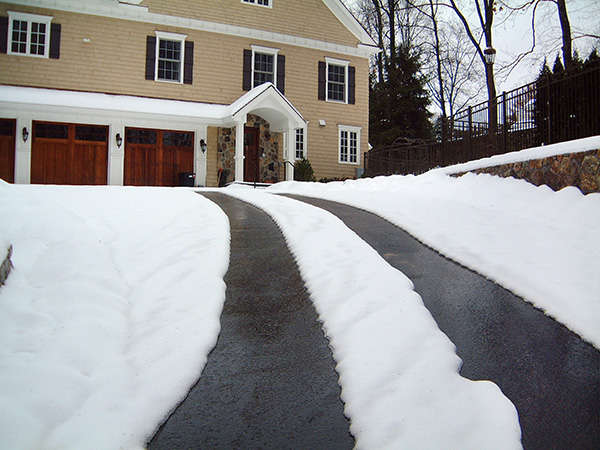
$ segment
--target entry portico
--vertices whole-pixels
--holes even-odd
[[[280,173],[285,172],[285,179],[293,179],[294,147],[295,131],[301,129],[305,135],[307,123],[295,107],[269,82],[251,90],[230,105],[223,105],[116,95],[8,86],[0,86],[0,102],[3,108],[3,117],[14,122],[14,179],[16,183],[55,183],[58,178],[61,184],[107,184],[176,185],[177,172],[196,172],[196,186],[216,185],[214,175],[218,170],[218,142],[209,129],[230,129],[234,151],[233,181],[245,181],[245,132],[254,126],[259,139],[256,143],[258,153],[256,165],[273,174],[270,180],[261,180],[262,171],[254,181],[280,181]],[[89,131],[93,131],[94,157],[90,158],[83,153],[90,150]],[[83,168],[94,175],[87,178],[80,175],[81,166],[91,162],[95,167]],[[267,141],[276,143],[266,151],[262,144]]]

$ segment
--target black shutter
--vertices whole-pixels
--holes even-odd
[[[155,80],[156,48],[156,36],[147,36],[146,62],[146,73],[145,78],[148,80]]]
[[[285,55],[277,55],[277,75],[276,86],[279,91],[284,95],[285,95]]]
[[[61,30],[61,24],[52,23],[51,25],[50,36],[50,40],[49,57],[53,59],[59,59],[60,57]]]
[[[8,26],[9,24],[8,17],[0,17],[0,53],[6,54],[8,50]]]
[[[349,65],[348,70],[348,103],[351,104],[355,104],[355,67]]]
[[[252,86],[252,51],[245,49],[243,53],[243,90],[247,91],[251,90]]]
[[[194,47],[194,43],[186,41],[185,44],[185,50],[184,73],[184,84],[193,84],[193,69]]]
[[[326,63],[322,61],[319,61],[318,66],[318,100],[326,100]]]

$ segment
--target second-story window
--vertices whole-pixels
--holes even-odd
[[[318,99],[328,101],[347,104],[355,104],[356,76],[356,72],[355,67],[350,65],[350,62],[333,58],[326,57],[324,61],[319,61],[318,66]]]
[[[268,82],[274,83],[275,75],[275,54],[271,53],[272,54],[266,53],[254,52],[253,86],[255,87],[261,84]]]
[[[193,84],[193,63],[194,47],[193,42],[187,41],[186,35],[156,31],[154,36],[147,36],[146,77],[149,80],[189,84]]]
[[[259,46],[251,45],[252,50],[244,50],[243,85],[243,90],[249,90],[264,83],[270,82],[274,84],[281,93],[284,94],[285,88],[285,56],[280,54],[278,49]]]
[[[51,28],[50,24],[53,17],[13,12],[9,12],[9,28],[8,32],[9,38],[8,53],[49,58],[50,41],[49,37]]]
[[[163,81],[168,81],[182,83],[184,50],[185,40],[187,36],[161,32],[156,32],[157,38],[156,78],[156,80]]]
[[[333,64],[328,64],[327,81],[327,100],[346,102],[346,66]]]

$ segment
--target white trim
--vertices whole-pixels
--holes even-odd
[[[185,41],[188,35],[159,31],[155,31],[156,38],[155,61],[155,81],[170,83],[183,84],[184,77],[185,57]],[[163,79],[159,78],[159,65],[160,43],[161,40],[179,42],[181,47],[180,50],[180,57],[179,80]]]
[[[37,7],[133,21],[152,24],[160,26],[171,26],[226,35],[306,48],[332,53],[367,58],[381,51],[367,34],[367,40],[363,40],[355,46],[339,44],[291,35],[200,20],[153,13],[149,13],[146,6],[121,3],[100,3],[89,1],[77,0],[10,0],[14,4]],[[329,8],[331,2],[339,3],[339,0],[323,0]]]
[[[9,23],[7,41],[7,54],[40,58],[49,58],[51,23],[53,16],[49,16],[26,13],[11,11],[7,11]],[[26,48],[26,53],[16,52],[12,51],[13,35],[13,26],[15,20],[28,23],[27,29]],[[44,24],[46,28],[44,35],[44,55],[33,54],[30,53],[32,25],[32,23]]]
[[[342,125],[338,124],[338,163],[346,165],[360,165],[361,147],[361,133],[362,127],[353,126],[347,125]],[[341,133],[344,131],[350,133],[356,133],[356,161],[350,161],[351,156],[350,149],[350,143],[348,143],[348,161],[341,161],[341,152],[342,148],[341,143]],[[347,137],[350,139],[350,136]]]
[[[272,5],[274,0],[267,0],[268,4],[267,5],[263,5],[256,2],[259,0],[241,0],[241,3],[247,5],[257,6],[269,9],[273,9],[273,5]]]

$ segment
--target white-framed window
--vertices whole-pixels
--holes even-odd
[[[251,4],[265,7],[272,8],[272,1],[274,0],[241,0],[243,4],[244,3],[247,4]]]
[[[277,76],[277,55],[280,50],[271,48],[252,45],[252,87],[258,86],[264,83],[269,82],[276,84]]]
[[[306,157],[305,148],[305,134],[303,128],[299,128],[295,130],[295,159],[301,159]]]
[[[156,37],[156,44],[155,81],[164,81],[178,83],[183,83],[183,78],[185,55],[185,42],[187,35],[155,31]]]
[[[327,57],[326,60],[327,67],[326,68],[326,97],[327,101],[346,103],[348,102],[348,71],[349,61],[341,60]]]
[[[339,125],[339,162],[346,164],[360,164],[360,139],[361,127]]]
[[[8,34],[9,38],[8,49],[8,54],[15,54],[47,58],[49,57],[51,22],[54,17],[8,11],[9,21],[9,27]]]

